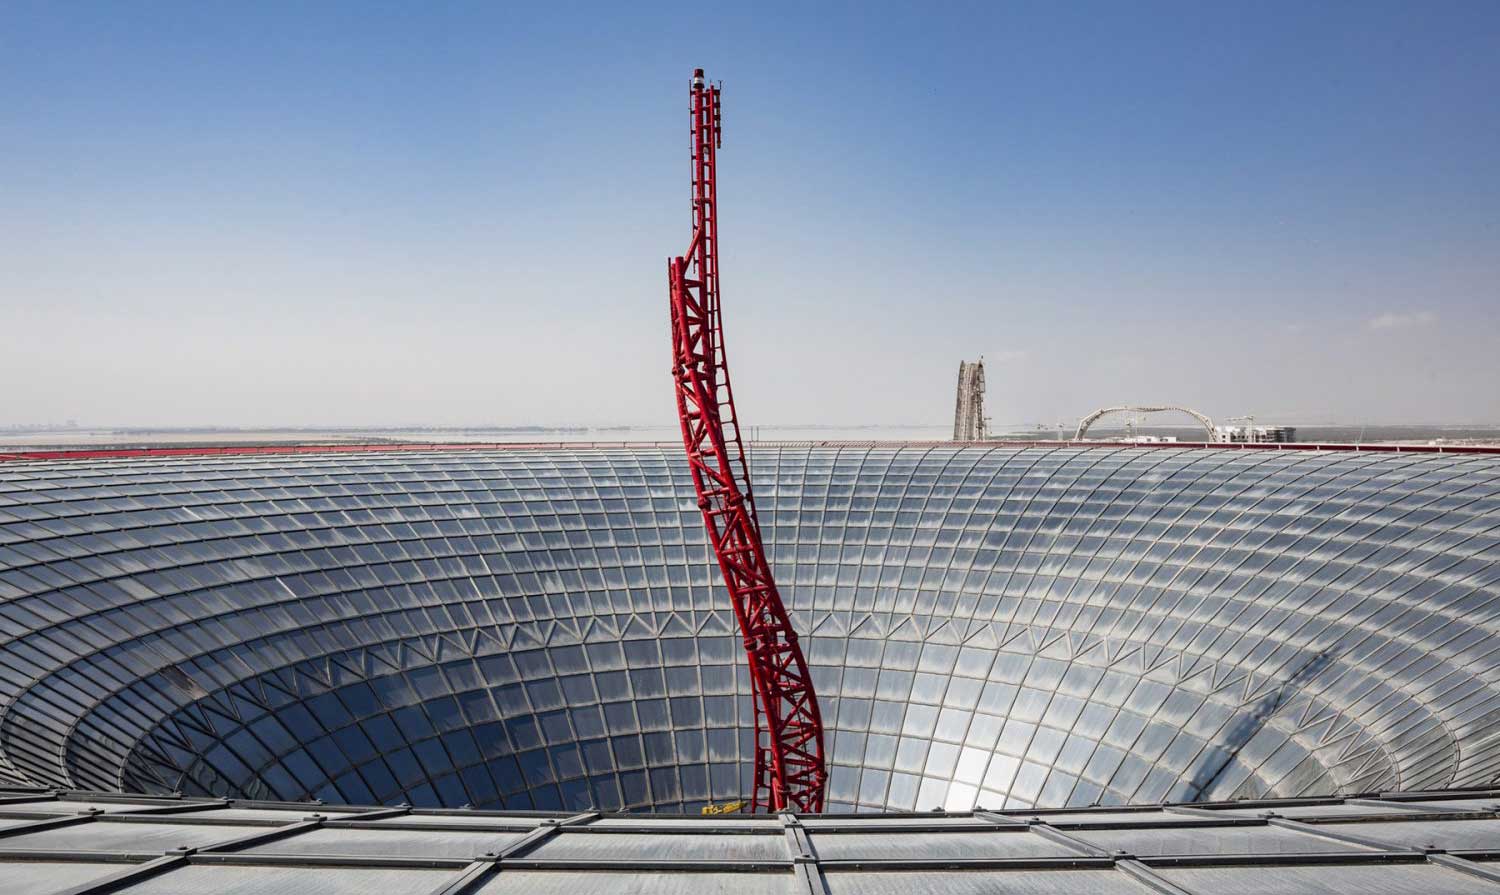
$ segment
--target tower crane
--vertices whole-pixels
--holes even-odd
[[[724,579],[746,653],[755,711],[754,781],[749,810],[821,812],[827,779],[822,721],[811,676],[766,558],[728,373],[720,308],[716,188],[716,153],[721,144],[720,86],[707,83],[702,69],[696,69],[691,84],[692,205],[694,228],[686,253],[668,260],[674,385],[684,447],[708,537]]]

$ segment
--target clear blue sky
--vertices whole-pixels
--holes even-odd
[[[726,83],[721,197],[726,317],[742,413],[753,423],[946,423],[958,359],[988,356],[991,414],[1000,422],[1067,419],[1112,402],[1185,402],[1213,414],[1309,421],[1500,421],[1500,3],[999,3],[962,6],[487,3],[10,3],[0,9],[0,373],[0,424],[72,419],[107,424],[671,423],[663,259],[688,239],[686,86],[694,65]]]

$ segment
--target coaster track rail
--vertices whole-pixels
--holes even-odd
[[[765,553],[727,368],[719,296],[716,154],[721,144],[720,87],[706,83],[702,68],[694,72],[691,89],[692,186],[694,228],[687,252],[668,260],[674,382],[682,435],[700,510],[733,607],[747,657],[755,711],[755,768],[750,810],[821,812],[827,780],[822,719],[807,664],[780,596]]]

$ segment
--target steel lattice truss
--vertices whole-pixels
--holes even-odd
[[[812,681],[765,554],[732,396],[723,341],[718,282],[716,192],[716,151],[720,142],[719,87],[706,85],[701,68],[695,72],[692,88],[693,203],[695,227],[687,253],[668,262],[673,340],[673,372],[682,433],[699,505],[743,638],[749,665],[756,713],[755,775],[751,809],[820,811],[827,777],[823,754],[823,728]]]

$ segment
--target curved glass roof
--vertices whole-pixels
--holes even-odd
[[[739,648],[681,460],[671,448],[195,456],[5,462],[0,469],[0,774],[14,784],[342,803],[577,811],[690,811],[745,794],[751,717]],[[1490,785],[1500,773],[1494,632],[1500,577],[1500,456],[1108,447],[755,447],[751,463],[771,557],[809,656],[829,733],[831,810],[1016,809]]]

